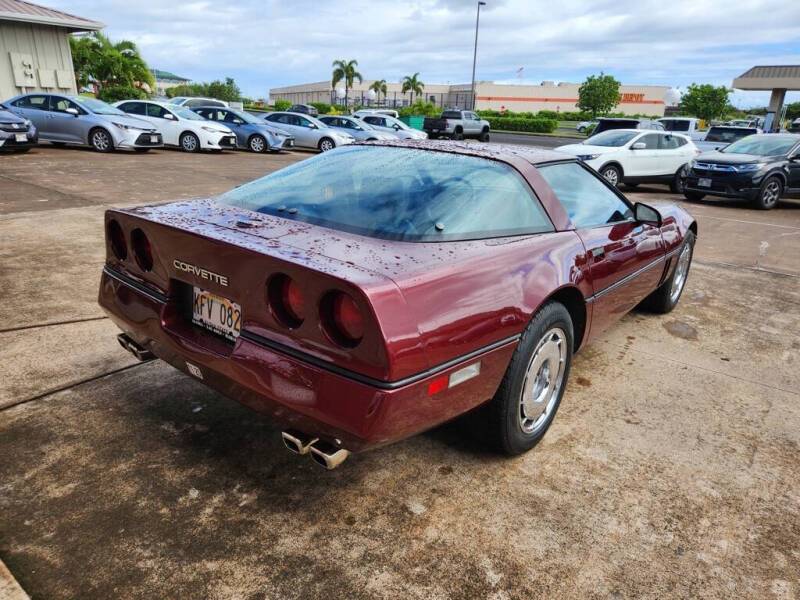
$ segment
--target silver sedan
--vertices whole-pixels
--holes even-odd
[[[332,128],[341,130],[353,136],[358,141],[389,140],[398,139],[398,136],[393,133],[379,131],[363,121],[347,116],[340,116],[327,115],[319,117],[319,120]]]
[[[265,115],[264,119],[295,137],[295,145],[299,147],[312,148],[325,152],[339,146],[353,143],[356,139],[351,135],[341,130],[332,128],[316,118],[309,115],[289,112],[273,112]]]
[[[6,102],[11,111],[33,122],[39,132],[39,139],[58,145],[87,145],[99,152],[107,152],[117,149],[133,149],[139,151],[146,151],[151,148],[164,146],[162,136],[151,123],[130,116],[118,109],[102,101],[90,97],[40,93],[18,95]]]

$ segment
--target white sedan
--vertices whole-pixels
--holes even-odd
[[[559,147],[555,150],[577,157],[596,170],[610,183],[616,186],[622,183],[633,186],[643,183],[668,183],[674,193],[682,192],[682,172],[685,166],[701,152],[687,136],[662,131],[627,129],[617,129],[602,132],[579,144],[572,144]]]
[[[122,111],[153,124],[162,136],[165,145],[177,146],[182,150],[188,152],[196,152],[202,150],[212,150],[233,149],[237,147],[236,137],[232,130],[226,126],[216,122],[208,120],[188,108],[175,105],[152,101],[136,100],[126,100],[118,102],[114,105]]]

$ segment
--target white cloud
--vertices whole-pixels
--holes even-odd
[[[240,0],[234,3],[217,1],[101,0],[41,0],[54,7],[105,22],[109,36],[137,41],[150,65],[202,80],[233,75],[247,94],[264,96],[268,87],[328,79],[332,59],[356,58],[365,77],[399,80],[403,75],[419,71],[424,82],[466,82],[470,78],[476,2],[469,0],[335,0]],[[514,80],[517,68],[524,67],[525,79],[581,80],[585,75],[603,70],[628,83],[648,83],[684,86],[693,81],[729,84],[732,78],[755,64],[800,64],[800,3],[783,0],[738,0],[734,6],[727,0],[599,0],[595,1],[563,0],[556,5],[526,0],[490,0],[482,11],[477,78],[489,80]]]

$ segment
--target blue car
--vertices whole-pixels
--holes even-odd
[[[295,141],[294,136],[255,117],[244,111],[216,106],[191,107],[191,110],[209,120],[223,123],[233,131],[237,138],[237,146],[257,153],[268,152],[275,152],[293,147]]]
[[[0,151],[6,151],[22,153],[26,152],[32,147],[37,145],[38,141],[38,133],[35,127],[31,121],[22,117],[16,115],[11,112],[0,102]]]

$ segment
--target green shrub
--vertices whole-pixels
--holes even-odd
[[[406,116],[418,116],[435,117],[441,115],[442,109],[433,103],[418,100],[409,106],[398,109],[399,116],[403,117]]]
[[[148,96],[144,90],[131,86],[119,85],[117,86],[108,86],[101,88],[98,94],[98,98],[108,103],[130,99],[146,99]]]
[[[530,118],[522,118],[516,117],[491,117],[486,119],[490,124],[491,130],[502,131],[515,131],[541,133],[552,133],[558,126],[558,121],[554,119]]]
[[[596,124],[590,124],[584,131],[585,135],[588,137],[592,135],[596,127]]]
[[[321,102],[311,102],[309,104],[317,109],[320,114],[326,114],[330,113],[331,109],[331,105],[327,103]]]
[[[288,100],[281,100],[283,99],[274,101],[274,107],[276,111],[286,111],[292,106],[292,102]]]

